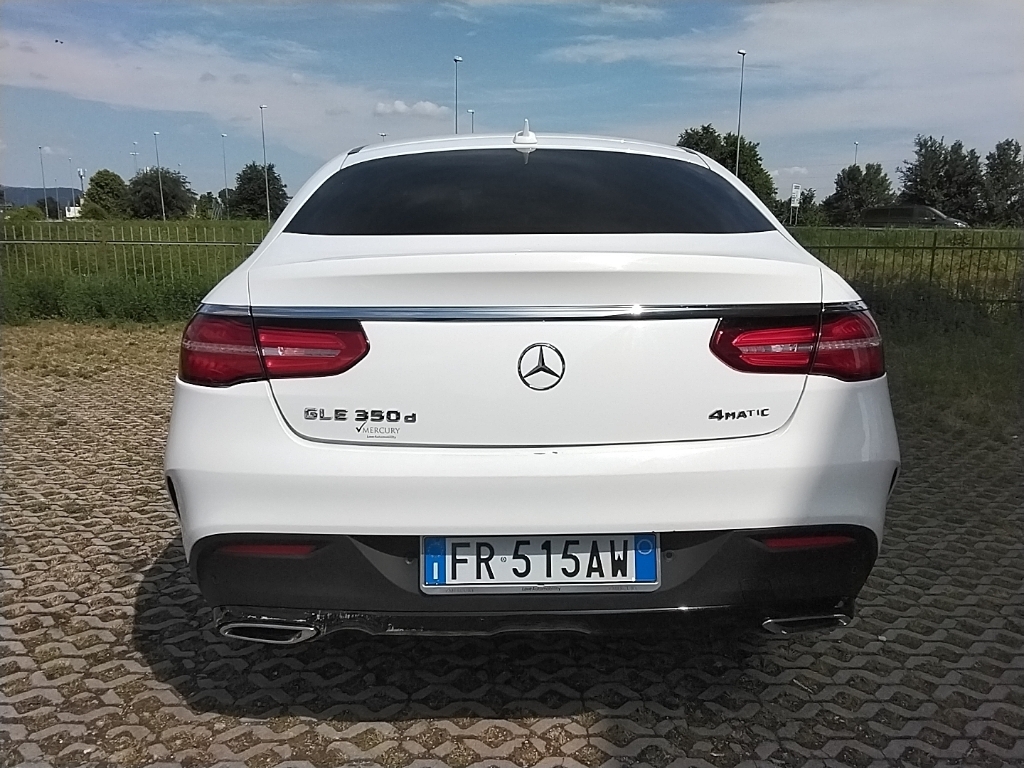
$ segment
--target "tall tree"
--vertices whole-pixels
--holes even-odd
[[[918,135],[915,140],[915,159],[905,161],[897,170],[903,182],[903,190],[900,196],[901,202],[932,206],[951,216],[962,219],[972,224],[983,223],[985,217],[984,204],[985,183],[979,156],[974,149],[965,150],[962,141],[956,141],[947,147],[942,139]]]
[[[57,201],[52,196],[46,196],[45,201],[41,198],[36,201],[36,206],[46,217],[55,219],[59,218],[59,209]]]
[[[792,215],[796,225],[810,227],[818,227],[825,226],[829,223],[822,203],[816,202],[816,190],[812,188],[802,189],[800,196],[800,204],[797,211]],[[790,207],[790,199],[783,200],[787,215],[791,214]],[[779,219],[785,221],[788,219]]]
[[[980,158],[975,149],[965,150],[962,141],[955,141],[950,145],[947,155],[944,177],[945,185],[945,198],[943,212],[972,224],[983,224],[985,219],[985,182]]]
[[[212,192],[207,192],[200,195],[196,203],[195,213],[196,218],[207,219],[212,219],[217,217],[219,208],[219,204]]]
[[[867,163],[862,170],[861,165],[851,165],[840,171],[835,180],[835,192],[823,201],[822,205],[826,216],[831,224],[837,226],[848,226],[858,224],[863,209],[891,204],[894,199],[891,182],[879,163]]]
[[[1024,160],[1021,153],[1021,144],[1015,140],[1007,139],[996,144],[995,149],[985,157],[985,195],[987,223],[997,226],[1020,227],[1024,226]]]
[[[217,202],[222,213],[222,218],[237,218],[237,215],[233,212],[234,189],[228,188],[223,188],[217,194]]]
[[[150,168],[135,175],[128,185],[132,214],[137,218],[158,219],[162,218],[160,189],[162,184],[164,207],[167,218],[181,218],[191,214],[196,200],[196,195],[192,190],[186,177],[178,172],[165,168],[160,169],[160,177],[156,168]]]
[[[128,218],[130,210],[130,202],[128,187],[123,179],[116,173],[107,169],[101,169],[93,174],[89,181],[88,191],[85,199],[102,209],[105,214],[102,218]]]
[[[236,176],[236,185],[233,193],[230,197],[230,211],[233,218],[261,219],[267,217],[267,196],[266,187],[269,182],[270,215],[274,220],[282,213],[289,200],[285,186],[272,163],[267,165],[267,179],[264,178],[264,166],[253,161],[246,165]]]
[[[706,124],[696,128],[689,128],[680,135],[677,146],[692,149],[706,155],[731,171],[735,170],[736,160],[737,137],[735,133],[719,134],[712,124]],[[763,162],[758,150],[759,144],[741,137],[740,144],[739,177],[766,205],[772,206],[776,199],[776,186],[771,176],[763,166]]]
[[[914,160],[907,160],[896,170],[902,181],[903,188],[899,200],[904,203],[930,205],[941,208],[945,201],[944,172],[946,162],[947,148],[942,140],[929,136],[918,135],[914,140],[915,156]]]

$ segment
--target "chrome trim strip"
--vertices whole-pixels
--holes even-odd
[[[252,307],[253,316],[263,319],[322,319],[378,321],[518,321],[607,320],[643,320],[693,318],[716,318],[732,316],[776,317],[816,314],[822,310],[822,305],[817,303],[796,304],[700,305],[629,305],[529,306],[365,307]]]
[[[856,301],[827,303],[823,305],[823,312],[845,312],[864,311],[868,309],[867,304],[862,300]]]
[[[238,305],[200,304],[197,313],[222,316],[247,317],[251,314],[264,319],[310,319],[389,321],[513,321],[536,320],[617,320],[746,317],[795,316],[828,312],[861,311],[868,309],[864,301],[857,301],[820,304],[674,305],[487,306],[411,307],[249,307]]]
[[[196,314],[202,314],[222,316],[250,317],[250,307],[238,305],[225,305],[201,303],[196,311]]]
[[[846,627],[852,621],[852,617],[841,613],[815,615],[781,618],[767,619],[762,622],[762,628],[773,635],[788,635],[801,631],[808,631]]]

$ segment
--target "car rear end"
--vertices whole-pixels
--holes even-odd
[[[752,196],[698,156],[669,148],[546,136],[525,151],[503,136],[363,150],[323,169],[297,197],[255,256],[214,291],[185,331],[167,454],[167,472],[193,574],[227,635],[290,643],[343,627],[371,631],[480,632],[536,628],[643,627],[682,615],[728,612],[779,630],[798,625],[845,623],[878,551],[885,506],[899,463],[877,328],[854,292],[780,231]]]

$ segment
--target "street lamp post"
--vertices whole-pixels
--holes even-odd
[[[153,132],[156,152],[156,162],[158,174],[158,181],[161,206],[162,220],[166,222],[166,215],[164,195],[162,185],[162,172],[159,157],[158,138],[159,132]]]
[[[388,134],[384,132],[377,133],[381,139],[382,143],[383,143],[385,139]]]
[[[471,118],[471,134],[475,134],[475,109],[468,109],[467,111]]]
[[[49,211],[47,197],[47,189],[45,179],[45,173],[43,159],[43,148],[41,145],[38,147],[40,160],[41,174],[43,189],[44,216],[46,220],[49,220]]]
[[[458,108],[458,66],[463,60],[461,56],[455,56],[453,59],[455,67],[455,115],[454,119],[455,123],[455,134],[458,135],[458,115],[459,117]]]
[[[263,152],[266,199],[267,220],[269,225],[271,221],[271,213],[269,191],[269,179],[267,163],[265,139],[264,118],[264,111],[268,105],[260,105],[261,127],[261,135],[263,148]]]
[[[859,147],[859,143],[858,141],[854,141],[855,150],[854,163],[855,167],[857,165],[858,151]]]
[[[223,167],[224,189],[224,198],[223,202],[225,211],[225,219],[229,218],[230,214],[228,194],[228,183],[226,165],[226,140],[227,134],[223,133],[221,134],[222,142],[222,155]]]
[[[742,106],[743,84],[744,76],[746,51],[741,49],[736,52],[741,56],[741,77],[739,95],[738,117],[737,124],[737,142],[735,166],[735,174],[739,179],[739,167],[741,140],[741,126]]]
[[[135,175],[139,174],[138,173],[138,162],[137,158],[139,154],[137,147],[138,142],[133,140],[133,150],[130,154],[133,156],[134,170]]]

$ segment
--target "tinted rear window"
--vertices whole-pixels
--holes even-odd
[[[527,155],[513,148],[425,153],[370,160],[339,171],[318,188],[285,228],[287,232],[326,235],[573,234],[630,233],[736,233],[767,231],[775,228],[743,195],[711,170],[688,162],[644,155],[597,151],[538,149]]]

